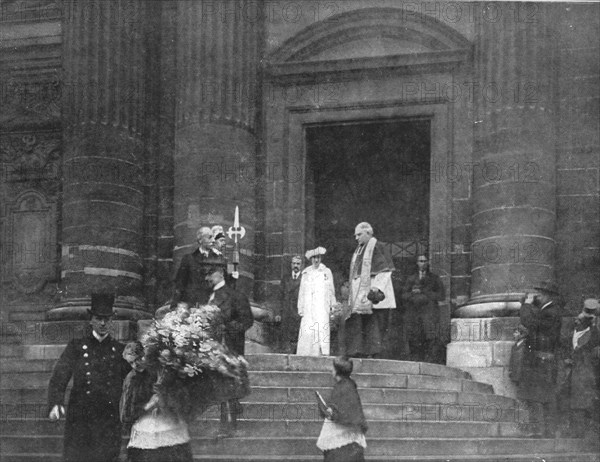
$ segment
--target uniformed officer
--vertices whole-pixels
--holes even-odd
[[[72,376],[73,384],[66,413],[63,457],[65,462],[112,462],[118,460],[121,444],[121,428],[119,416],[119,404],[123,380],[130,368],[122,356],[124,345],[113,339],[109,333],[113,312],[114,296],[105,294],[92,294],[90,316],[91,329],[87,337],[71,340],[57,362],[49,383],[48,399],[50,420],[56,421],[65,414],[64,401],[65,390]]]

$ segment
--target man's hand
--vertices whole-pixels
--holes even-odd
[[[521,298],[521,304],[533,304],[534,298],[534,294],[532,293],[526,293],[524,297]]]
[[[65,410],[64,406],[60,405],[55,405],[52,409],[49,414],[49,419],[52,421],[58,421],[61,417],[65,416]]]
[[[280,323],[281,321],[281,317],[280,315],[276,315],[274,318],[274,322],[276,323]]]
[[[414,294],[420,294],[422,290],[417,287],[413,287],[412,292]]]
[[[236,270],[231,273],[232,278],[237,279],[239,279],[239,272]]]
[[[325,411],[326,417],[331,420],[333,416],[333,409],[330,407],[328,407]]]
[[[148,411],[159,407],[160,399],[158,395],[156,394],[155,393],[144,407],[144,411]]]

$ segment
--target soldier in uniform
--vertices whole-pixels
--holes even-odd
[[[219,225],[214,225],[211,229],[214,241],[214,246],[213,251],[218,255],[222,257],[226,264],[227,268],[226,279],[227,285],[235,289],[239,278],[239,272],[235,268],[234,264],[228,260],[227,256],[225,255],[227,250],[226,241],[226,236],[223,227]]]
[[[65,390],[72,376],[73,384],[66,413],[63,456],[65,462],[112,462],[118,460],[121,444],[121,427],[119,413],[119,405],[123,381],[130,368],[122,356],[124,345],[113,339],[109,333],[113,311],[114,296],[105,294],[92,294],[91,310],[88,310],[91,318],[91,331],[86,337],[71,340],[57,362],[49,383],[48,399],[50,420],[56,421],[65,414],[64,401]]]

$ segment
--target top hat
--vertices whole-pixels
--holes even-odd
[[[582,314],[583,314],[587,317],[592,317],[597,316],[600,312],[600,303],[597,299],[589,298],[584,301],[584,304]]]
[[[559,295],[559,291],[558,286],[556,283],[551,280],[546,280],[541,283],[537,286],[534,286],[534,289],[540,291],[555,295]]]
[[[88,309],[88,313],[93,316],[106,317],[110,317],[114,315],[113,306],[115,297],[111,294],[101,293],[93,293],[91,296],[91,309]]]
[[[310,260],[312,257],[316,256],[323,255],[326,253],[326,249],[324,247],[320,247],[320,246],[315,249],[307,251],[305,255],[306,258]]]

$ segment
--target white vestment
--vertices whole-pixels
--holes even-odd
[[[330,355],[330,311],[336,303],[334,284],[332,273],[325,265],[321,264],[316,269],[311,266],[303,270],[298,299],[298,312],[302,317],[296,355],[311,356]]]

